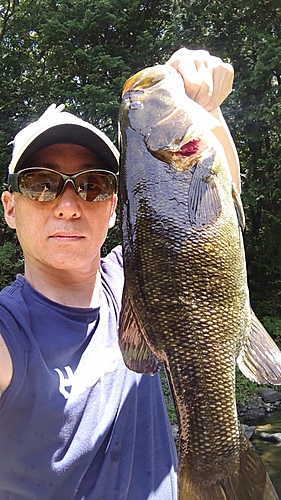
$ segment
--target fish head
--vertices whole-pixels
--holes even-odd
[[[125,82],[123,89],[119,118],[120,130],[121,167],[120,172],[120,186],[131,183],[133,193],[148,189],[145,185],[151,190],[154,184],[155,191],[160,188],[154,179],[162,179],[163,185],[169,184],[173,193],[169,197],[174,198],[175,185],[179,185],[180,199],[182,203],[182,192],[185,191],[188,208],[188,218],[191,227],[200,230],[218,221],[221,214],[232,214],[235,221],[234,206],[238,217],[239,226],[244,227],[244,215],[241,201],[234,189],[231,175],[226,156],[222,145],[213,133],[213,129],[221,125],[219,121],[186,94],[183,78],[176,69],[168,65],[158,65],[140,71]],[[151,198],[151,194],[143,194],[143,199]]]
[[[173,96],[177,89],[183,82],[180,74],[171,67],[163,65],[153,67],[144,69],[128,79],[123,88],[122,94],[124,106],[128,111],[128,116],[130,124],[133,129],[143,133],[153,125],[155,125],[161,120],[172,113],[176,106]]]
[[[186,94],[182,77],[174,68],[168,65],[159,65],[144,69],[127,80],[123,88],[120,112],[120,122],[141,135],[150,153],[160,159],[169,163],[177,169],[185,170],[198,161],[206,150],[221,148],[219,144],[211,130],[220,124],[214,117],[191,99]]]

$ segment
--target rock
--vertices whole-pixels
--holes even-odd
[[[242,415],[246,413],[247,411],[247,407],[244,405],[238,402],[237,405],[237,409],[238,415]]]
[[[242,428],[244,432],[244,433],[248,439],[251,439],[255,431],[256,427],[254,426],[249,426],[244,424],[243,423]]]
[[[175,441],[178,441],[179,437],[179,428],[177,424],[171,424],[172,434]]]
[[[260,439],[274,443],[279,444],[281,444],[281,433],[271,433],[261,432],[259,435]]]
[[[266,412],[264,408],[257,408],[253,407],[253,408],[246,409],[248,410],[241,416],[242,422],[242,423],[248,425],[248,426],[260,424],[263,420],[266,414]]]
[[[269,388],[263,388],[259,391],[262,398],[266,403],[271,403],[279,401],[281,401],[281,392],[279,392],[273,389]]]

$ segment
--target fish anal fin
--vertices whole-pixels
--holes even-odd
[[[257,318],[252,310],[251,312],[252,328],[251,333],[240,353],[237,359],[237,363],[242,373],[251,380],[260,384],[268,384],[281,385],[281,352],[271,337]]]
[[[227,472],[227,457],[224,463],[225,468],[224,472],[218,471],[217,476],[214,470],[210,478],[203,467],[198,473],[198,477],[193,473],[188,473],[188,469],[185,469],[184,463],[180,464],[178,476],[179,480],[178,487],[178,500],[186,500],[186,499],[199,500],[279,500],[278,496],[260,458],[257,453],[249,443],[249,446],[240,457],[240,463],[234,471],[232,465]]]
[[[120,314],[119,327],[119,345],[125,363],[128,368],[139,373],[147,373],[152,375],[159,370],[160,364],[147,344],[143,334],[142,329],[131,300],[127,292],[125,283],[122,301],[122,306]]]
[[[213,175],[205,176],[203,165],[197,164],[191,170],[193,175],[189,190],[188,203],[190,224],[199,229],[203,227],[211,224],[218,219],[222,209],[220,195]]]

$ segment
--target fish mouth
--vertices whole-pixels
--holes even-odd
[[[161,88],[164,81],[168,79],[178,79],[183,83],[182,77],[177,73],[175,69],[167,65],[160,65],[158,66],[145,68],[129,78],[125,83],[122,90],[122,100],[127,103],[127,107],[132,110],[136,110],[141,108],[145,99],[149,95],[155,91],[157,87]],[[167,97],[169,101],[168,94]]]
[[[147,68],[140,71],[128,79],[125,83],[123,87],[122,94],[122,98],[127,92],[134,91],[143,91],[158,84],[167,77],[167,74],[170,73],[168,66],[162,66],[156,67],[151,68]]]

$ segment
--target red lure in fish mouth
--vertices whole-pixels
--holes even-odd
[[[178,152],[181,155],[186,157],[194,155],[198,153],[200,148],[200,139],[198,138],[196,138],[192,140],[183,145]]]

